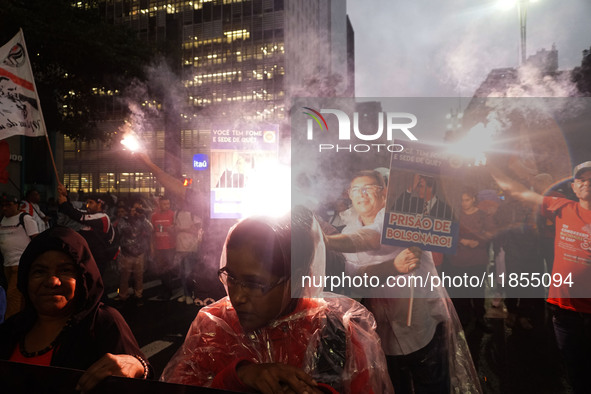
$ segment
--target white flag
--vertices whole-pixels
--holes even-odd
[[[23,35],[22,30],[0,49],[0,141],[13,135],[42,136],[46,134],[45,125],[42,118],[42,114]]]

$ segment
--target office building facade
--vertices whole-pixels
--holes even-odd
[[[121,129],[123,108],[133,103],[142,115],[141,137],[150,155],[157,164],[176,175],[194,178],[205,187],[210,186],[206,172],[197,172],[191,167],[194,154],[207,154],[210,149],[212,128],[219,124],[273,124],[279,131],[279,138],[285,140],[288,136],[288,115],[291,97],[325,95],[354,96],[353,29],[346,14],[346,2],[333,0],[206,0],[184,1],[144,0],[104,0],[98,5],[103,16],[112,23],[126,25],[135,31],[142,40],[167,50],[166,66],[154,65],[149,83],[158,80],[162,94],[158,97],[129,97],[127,92],[96,92],[112,98],[112,106],[106,109],[104,127],[110,131]],[[75,142],[66,137],[64,141],[64,183],[73,190],[125,193],[159,193],[163,191],[150,173],[128,152],[122,151],[116,140],[109,142]]]

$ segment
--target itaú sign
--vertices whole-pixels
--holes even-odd
[[[195,154],[193,157],[193,169],[200,171],[205,170],[209,168],[209,158],[207,154]]]

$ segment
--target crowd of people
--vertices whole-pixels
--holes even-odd
[[[438,217],[459,222],[458,246],[454,254],[440,255],[414,247],[382,245],[381,236],[387,205],[387,180],[378,171],[362,171],[351,177],[335,211],[325,219],[308,208],[295,207],[290,214],[277,218],[257,216],[240,220],[228,232],[221,252],[218,276],[228,295],[199,309],[183,343],[165,367],[160,381],[246,392],[445,393],[482,391],[470,341],[464,330],[473,325],[483,331],[490,329],[485,318],[484,293],[467,296],[448,291],[445,287],[376,287],[371,293],[335,295],[302,279],[341,271],[350,276],[395,277],[482,274],[493,268],[499,273],[555,273],[576,275],[578,287],[552,287],[547,295],[534,286],[503,294],[508,328],[533,329],[544,297],[552,308],[555,336],[574,392],[590,392],[585,376],[589,361],[591,308],[584,287],[590,273],[591,161],[574,167],[572,189],[578,201],[548,191],[549,181],[546,176],[533,177],[528,185],[491,165],[490,171],[499,188],[476,191],[470,186],[457,191],[460,202],[456,208],[443,200],[432,177],[416,174],[407,196],[393,204],[389,209],[408,209],[418,215]],[[156,175],[182,203],[173,211],[170,197],[162,196],[154,203],[140,199],[112,205],[108,213],[106,196],[89,196],[81,207],[63,185],[59,185],[57,203],[61,220],[54,220],[39,207],[39,193],[27,193],[25,202],[9,194],[1,197],[0,247],[4,262],[6,298],[5,322],[0,325],[0,359],[39,365],[67,367],[84,370],[76,388],[85,392],[109,375],[148,379],[155,373],[120,313],[106,303],[104,277],[108,264],[119,264],[119,292],[113,301],[123,303],[133,299],[138,307],[143,306],[143,277],[149,259],[161,282],[158,300],[173,300],[175,277],[180,278],[182,294],[177,301],[194,305],[194,288],[191,283],[204,233],[203,218],[191,210],[183,190],[151,164]],[[546,248],[551,236],[556,249]],[[564,233],[583,235],[582,241]]]
[[[591,161],[575,166],[570,183],[555,182],[550,174],[530,174],[526,177],[506,169],[507,174],[494,165],[488,165],[493,182],[480,190],[474,188],[473,183],[452,189],[458,203],[450,208],[440,194],[436,195],[437,180],[430,175],[414,174],[414,182],[391,203],[390,210],[455,220],[459,226],[456,251],[450,254],[431,253],[437,273],[455,277],[462,276],[495,278],[489,286],[448,289],[453,308],[465,333],[474,364],[477,368],[484,334],[494,333],[485,306],[486,299],[491,316],[504,317],[504,329],[526,335],[552,327],[555,344],[562,356],[573,392],[587,392],[591,389],[584,375],[588,361],[583,355],[591,340],[588,328],[589,315],[586,305],[590,295],[584,293],[587,272],[583,266],[591,261],[587,239],[591,236],[588,208]],[[347,258],[344,270],[368,260],[376,265],[389,247],[379,244],[384,218],[384,190],[387,185],[374,171],[355,176],[346,190],[323,215],[329,223],[339,224],[338,235],[328,236],[327,247],[341,248]],[[378,303],[393,304],[401,299],[384,301],[374,297],[363,302],[375,315],[388,361],[387,331],[404,332],[396,323],[402,321],[386,308],[375,308]],[[546,287],[523,282],[517,286],[500,285],[499,278],[556,278],[556,274],[566,279],[570,273],[579,286],[562,285]],[[437,377],[430,375],[429,383],[437,383]],[[412,376],[412,366],[406,366],[408,380],[408,371]],[[419,335],[416,330],[404,339]],[[396,389],[400,371],[393,381]],[[350,272],[360,272],[357,266]]]
[[[184,293],[178,300],[192,305],[195,301],[195,284],[193,278],[200,256],[198,252],[204,232],[201,216],[181,206],[178,210],[171,210],[171,200],[166,196],[151,198],[136,197],[118,200],[115,196],[106,194],[89,195],[82,201],[77,200],[80,193],[69,192],[63,185],[58,185],[57,209],[52,214],[48,213],[47,204],[41,204],[39,191],[31,189],[22,201],[15,196],[6,194],[1,196],[2,220],[0,227],[0,240],[4,269],[0,278],[2,306],[0,320],[11,316],[24,308],[23,297],[16,285],[19,260],[27,245],[39,234],[50,228],[61,226],[75,230],[86,240],[102,277],[111,279],[113,272],[118,275],[117,280],[108,290],[116,291],[118,295],[110,297],[121,304],[133,298],[137,306],[143,306],[143,295],[144,274],[148,273],[162,280],[161,293],[157,296],[161,300],[168,300],[173,296],[175,288],[172,281],[181,281]],[[203,302],[197,298],[198,306]],[[102,300],[108,300],[105,293]]]

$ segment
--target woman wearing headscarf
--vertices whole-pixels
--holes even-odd
[[[321,273],[324,267],[324,249],[319,225],[308,210],[294,211],[292,219],[248,218],[240,222],[230,230],[224,246],[219,273],[220,279],[226,288],[228,296],[200,310],[189,330],[184,343],[165,368],[161,379],[168,382],[212,387],[244,392],[258,391],[263,393],[304,392],[387,393],[392,391],[383,354],[375,330],[375,322],[369,311],[350,298],[324,298],[310,287],[303,290],[297,282],[310,273]]]
[[[13,316],[0,326],[0,359],[31,364],[72,368],[86,371],[79,380],[77,389],[84,391],[91,389],[101,380],[111,375],[146,379],[152,372],[129,327],[119,312],[113,308],[104,305],[100,300],[103,293],[103,283],[96,264],[87,243],[81,235],[66,227],[54,227],[40,234],[26,248],[20,260],[18,276],[18,287],[25,298],[25,307],[23,311]]]

